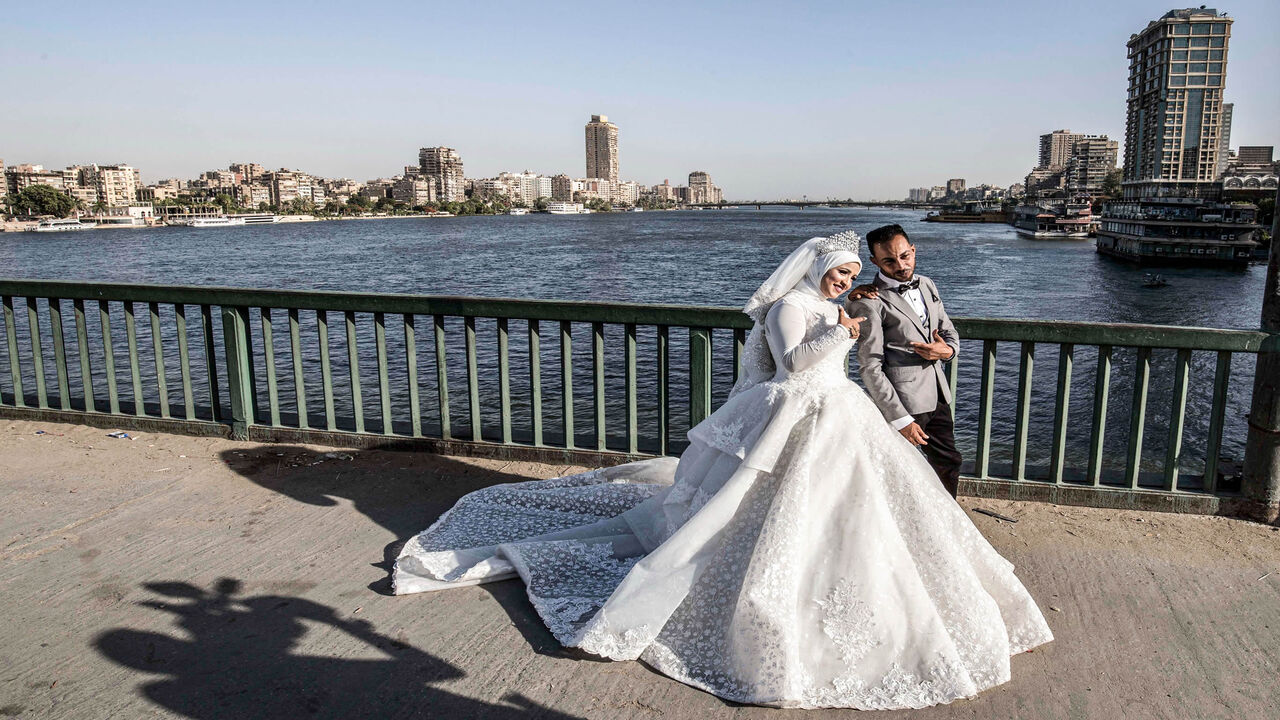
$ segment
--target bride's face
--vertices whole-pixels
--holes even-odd
[[[821,279],[820,289],[824,296],[831,298],[835,298],[848,291],[852,286],[853,280],[860,268],[858,263],[851,262],[831,268]]]

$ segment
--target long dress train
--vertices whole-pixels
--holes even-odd
[[[690,446],[680,459],[660,458],[548,480],[499,485],[470,493],[404,547],[393,573],[394,592],[404,595],[520,576],[535,608],[559,642],[614,660],[640,659],[668,676],[736,702],[787,707],[918,708],[976,694],[1010,679],[1010,657],[1053,639],[1044,617],[1007,562],[992,548],[945,490],[921,454],[886,424],[869,397],[845,376],[843,361],[853,344],[837,321],[836,305],[794,291],[775,304],[767,317],[767,348],[778,370],[773,378],[734,394],[721,408],[689,432]]]

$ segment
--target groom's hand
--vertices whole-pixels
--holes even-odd
[[[920,425],[914,421],[898,430],[908,441],[917,446],[927,445],[928,437],[924,432]]]
[[[914,351],[924,359],[933,361],[940,360],[947,360],[951,358],[953,354],[953,350],[942,338],[938,330],[934,330],[933,335],[934,340],[930,343],[926,343],[914,342],[910,343]]]
[[[876,299],[878,296],[878,291],[874,284],[863,284],[852,289],[847,296],[850,301],[862,299]]]

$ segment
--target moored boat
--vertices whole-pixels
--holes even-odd
[[[94,219],[98,228],[143,228],[147,227],[147,223],[145,219],[141,217],[127,216],[100,216]]]
[[[92,221],[83,222],[78,218],[62,218],[58,219],[48,219],[40,221],[37,225],[28,230],[38,232],[51,232],[74,231],[93,229],[97,227],[97,223]]]
[[[196,218],[190,221],[189,227],[198,228],[223,227],[232,226],[241,226],[246,224],[246,219],[239,217],[220,216],[218,217],[212,217]]]
[[[1033,239],[1048,240],[1087,239],[1094,224],[1091,207],[1088,203],[1063,203],[1055,206],[1045,207],[1037,205],[1021,205],[1015,211],[1013,224],[1019,235]]]
[[[1243,202],[1224,202],[1211,198],[1168,196],[1151,196],[1113,201],[1105,207],[1096,245],[1098,253],[1143,265],[1247,267],[1259,243],[1254,240],[1263,228],[1257,224],[1258,206]]]

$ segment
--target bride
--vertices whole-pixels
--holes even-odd
[[[843,363],[857,336],[858,322],[830,301],[849,289],[860,268],[858,235],[851,232],[806,241],[788,257],[753,295],[744,310],[756,323],[746,342],[740,379],[723,407],[689,431],[690,446],[679,459],[660,458],[554,479],[493,486],[469,494],[402,549],[392,576],[397,595],[521,577],[537,611],[560,643],[615,660],[640,660],[674,679],[736,702],[784,707],[919,708],[977,694],[1010,679],[1010,657],[1053,639],[1042,614],[1007,562],[992,548],[946,491],[922,455],[886,423],[872,402],[846,375]]]

